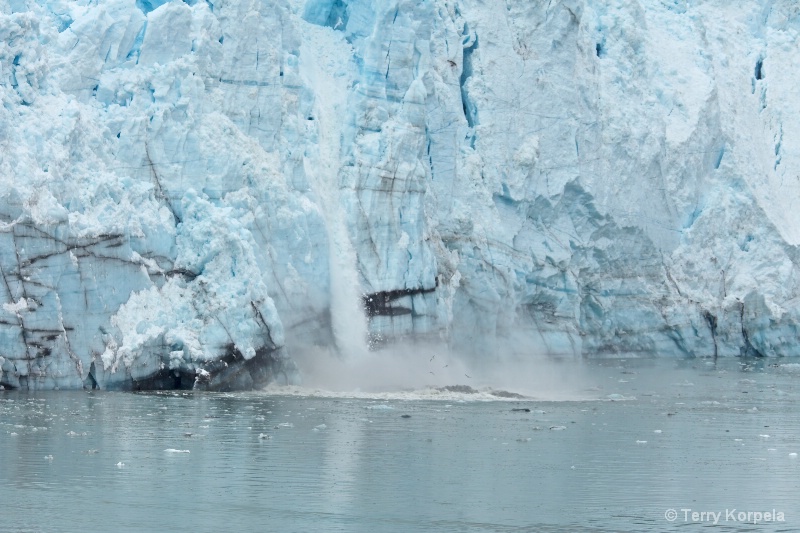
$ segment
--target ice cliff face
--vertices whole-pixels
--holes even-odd
[[[363,349],[367,334],[374,344],[405,338],[443,338],[459,351],[488,359],[512,345],[536,354],[797,355],[800,320],[800,97],[798,93],[800,9],[791,0],[709,1],[346,0],[72,1],[0,0],[0,382],[7,387],[168,387],[241,388],[292,377],[291,352],[313,344],[335,344],[344,352]]]

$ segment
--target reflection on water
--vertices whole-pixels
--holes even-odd
[[[195,393],[141,394],[85,392],[0,392],[0,530],[69,531],[145,530],[382,531],[636,531],[708,526],[723,531],[800,531],[800,461],[800,425],[798,421],[800,365],[742,365],[735,360],[716,366],[699,361],[680,362],[641,360],[594,362],[584,374],[592,376],[585,392],[597,400],[558,402],[536,400],[478,401],[468,392],[437,401],[408,392],[359,397],[265,393],[219,394]],[[760,512],[779,510],[786,522],[753,524],[725,521],[725,510]],[[682,510],[724,512],[717,525],[687,521]],[[679,512],[673,523],[664,518],[668,508]]]

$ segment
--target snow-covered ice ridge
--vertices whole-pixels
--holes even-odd
[[[533,353],[592,355],[651,353],[667,355],[799,355],[800,168],[799,7],[792,0],[610,0],[324,0],[92,1],[0,0],[0,382],[7,387],[170,387],[245,388],[292,376],[291,352],[309,344],[337,344],[343,349],[361,331],[379,341],[415,337],[446,339],[455,350],[492,358],[509,339]]]

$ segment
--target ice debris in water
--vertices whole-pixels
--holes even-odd
[[[565,430],[566,428],[566,426],[552,426],[548,429],[555,431]]]
[[[258,436],[259,439],[270,439],[272,438],[271,435],[263,433],[260,433]]]
[[[609,394],[606,398],[612,401],[623,401],[635,399],[635,398],[629,396],[625,396],[621,394],[613,393],[615,394]]]
[[[636,440],[636,443],[639,444],[647,444],[648,441],[644,440]]]
[[[186,454],[190,453],[190,450],[185,450],[169,448],[164,450],[167,453],[186,453]]]

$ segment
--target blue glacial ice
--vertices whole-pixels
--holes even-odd
[[[0,384],[15,388],[248,388],[295,377],[292,355],[315,345],[331,345],[348,354],[406,339],[443,340],[456,352],[487,361],[511,349],[530,355],[799,356],[800,281],[800,101],[796,97],[800,14],[791,2],[637,2],[490,0],[284,0],[132,1],[0,0]]]

